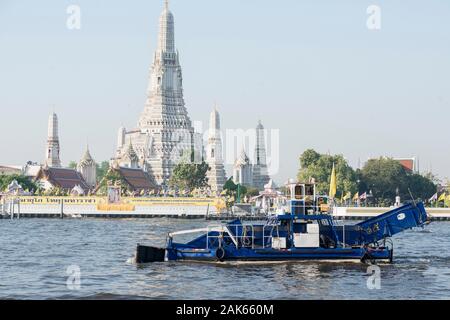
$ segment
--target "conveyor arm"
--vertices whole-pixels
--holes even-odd
[[[419,203],[415,204],[408,204],[390,211],[374,218],[369,219],[356,225],[359,230],[359,235],[361,243],[368,244],[374,243],[399,233],[405,230],[423,226],[427,223],[428,217],[425,209],[423,203]]]

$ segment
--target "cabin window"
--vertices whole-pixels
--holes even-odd
[[[304,187],[300,185],[296,186],[295,187],[295,198],[298,199],[303,199],[304,191]]]
[[[306,185],[305,188],[305,195],[313,196],[314,194],[314,186],[312,185]]]

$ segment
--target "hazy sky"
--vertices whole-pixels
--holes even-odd
[[[321,152],[342,153],[355,166],[373,156],[419,157],[422,171],[431,169],[441,177],[450,177],[450,2],[446,0],[399,1],[237,0],[171,0],[170,7],[175,16],[176,40],[183,68],[186,105],[192,120],[208,121],[211,108],[217,101],[224,128],[254,128],[259,117],[266,127],[280,130],[280,171],[276,178],[281,181],[294,176],[298,169],[298,156],[307,148],[314,148]],[[115,150],[117,131],[121,124],[133,129],[144,106],[149,70],[156,45],[159,18],[163,1],[61,0],[0,0],[0,146],[0,164],[23,164],[28,160],[42,162],[44,158],[48,116],[54,109],[60,118],[61,161],[66,164],[81,157],[88,138],[92,154],[97,161],[109,159]],[[67,30],[67,5],[78,4],[82,13],[81,30]],[[381,31],[367,29],[367,7],[373,4],[381,6]]]

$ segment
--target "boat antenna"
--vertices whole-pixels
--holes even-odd
[[[408,191],[414,204],[414,206],[417,206],[415,199],[409,187],[408,190]]]

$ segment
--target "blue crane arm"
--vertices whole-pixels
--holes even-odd
[[[367,220],[356,225],[361,243],[368,244],[376,242],[399,233],[405,230],[423,226],[427,223],[428,217],[423,203],[418,203],[416,204],[408,204],[390,211],[379,216]]]

